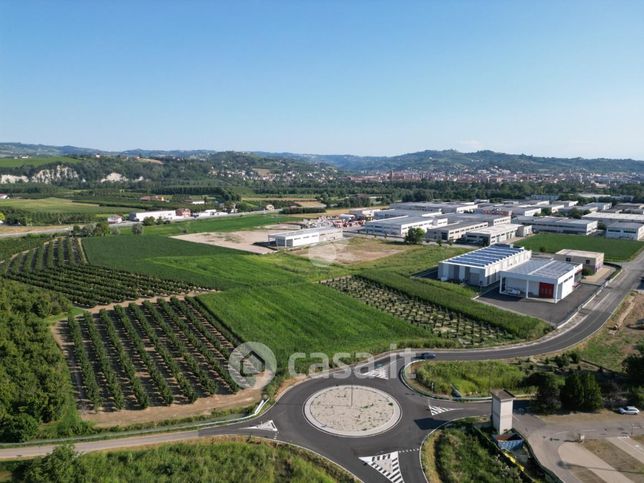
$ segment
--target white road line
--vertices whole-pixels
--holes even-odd
[[[369,371],[363,374],[365,377],[372,378],[389,379],[388,374],[388,370],[387,366],[383,366],[383,367]]]
[[[399,451],[394,452],[375,456],[365,457],[360,457],[359,459],[367,464],[384,476],[393,483],[405,483],[401,472],[399,460]]]
[[[251,429],[267,431],[277,432],[278,430],[273,420],[269,420],[258,425],[249,427],[245,429]]]
[[[456,409],[452,408],[448,408],[433,406],[429,405],[429,409],[431,413],[432,417],[433,416],[446,412],[451,411]]]

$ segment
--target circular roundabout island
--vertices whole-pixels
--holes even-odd
[[[318,391],[309,397],[304,406],[304,413],[308,422],[319,430],[339,436],[348,437],[364,437],[373,436],[388,431],[397,424],[401,416],[401,407],[394,398],[383,391],[370,387],[354,385],[343,385],[328,388]]]

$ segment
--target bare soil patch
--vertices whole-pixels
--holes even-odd
[[[261,244],[267,243],[269,235],[286,231],[298,230],[300,228],[298,224],[282,223],[284,224],[269,225],[265,229],[249,230],[244,230],[233,232],[210,232],[180,235],[173,237],[182,240],[191,242],[217,246],[239,250],[257,254],[267,254],[275,251]]]
[[[309,258],[314,258],[327,263],[338,263],[348,265],[376,260],[400,253],[410,249],[412,246],[388,242],[376,239],[359,237],[352,237],[354,238],[340,240],[319,245],[295,250],[290,253]]]

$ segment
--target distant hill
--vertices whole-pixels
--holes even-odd
[[[566,171],[609,172],[631,172],[644,173],[644,161],[629,159],[620,159],[598,158],[594,159],[576,158],[541,157],[522,154],[514,154],[500,153],[488,150],[469,153],[465,153],[454,150],[427,150],[419,152],[387,157],[383,156],[325,155],[285,153],[260,153],[266,157],[278,157],[330,163],[341,169],[349,171],[365,171],[412,170],[424,171],[433,170],[459,172],[466,170],[491,169],[503,169],[515,172],[559,172]]]
[[[620,159],[598,158],[594,159],[576,158],[542,157],[523,154],[508,154],[486,150],[469,153],[465,153],[454,150],[426,150],[419,152],[390,156],[320,155],[316,154],[257,152],[227,152],[226,157],[247,156],[278,160],[330,164],[344,171],[363,172],[398,170],[461,172],[465,170],[507,170],[513,172],[586,172],[609,173],[621,172],[634,173],[644,173],[644,161],[629,159]],[[142,157],[146,158],[171,157],[194,159],[201,159],[215,155],[221,156],[225,151],[207,150],[157,150],[135,149],[123,151],[106,151],[90,148],[14,143],[0,143],[0,157],[39,156],[85,156],[99,154],[104,155]]]

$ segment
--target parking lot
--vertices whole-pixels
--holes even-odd
[[[565,321],[601,287],[595,285],[580,283],[577,287],[569,296],[555,304],[544,300],[519,298],[501,294],[498,291],[498,284],[478,297],[479,302],[487,303],[504,309],[539,318],[548,322],[555,326],[559,325]]]

